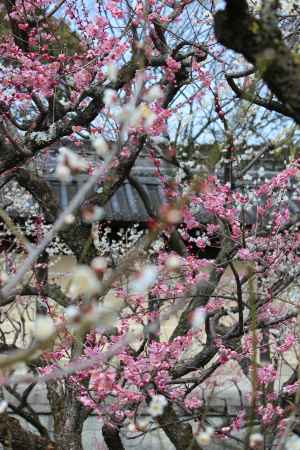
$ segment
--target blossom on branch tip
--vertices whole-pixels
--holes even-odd
[[[79,310],[78,306],[74,305],[70,305],[65,309],[64,314],[66,320],[71,322],[77,318],[78,318],[80,314],[80,310]]]
[[[106,107],[109,107],[116,102],[117,98],[117,92],[111,89],[106,89],[104,93],[103,100],[104,103]]]
[[[148,430],[151,423],[151,419],[148,417],[140,417],[136,419],[136,426],[137,430],[142,431],[144,432]]]
[[[70,182],[72,178],[71,174],[71,170],[65,164],[59,163],[56,168],[56,173],[55,171],[56,176],[62,183],[66,183]]]
[[[151,87],[143,97],[145,101],[152,102],[158,99],[163,97],[163,92],[159,85],[155,85]]]
[[[63,165],[67,166],[71,171],[76,173],[79,172],[83,172],[87,170],[88,168],[88,164],[86,160],[82,157],[78,155],[72,150],[66,147],[62,147],[58,150],[60,154],[58,160],[58,165],[62,164]]]
[[[205,430],[201,431],[195,435],[195,439],[197,443],[201,446],[206,446],[210,444],[212,435],[213,435],[214,431],[215,430],[211,427],[206,427]]]
[[[184,405],[187,409],[192,410],[197,409],[201,407],[203,403],[201,399],[193,397],[191,398],[185,398],[184,403]]]
[[[173,270],[178,269],[181,265],[181,260],[179,256],[175,255],[170,255],[166,260],[166,267],[171,270]]]
[[[54,323],[53,321],[49,316],[39,315],[36,319],[33,326],[33,333],[37,340],[42,341],[46,340],[54,333],[55,329]]]
[[[98,136],[92,139],[92,144],[98,156],[102,157],[104,159],[108,156],[109,148],[107,143],[103,137],[102,136]]]
[[[1,400],[0,403],[0,414],[3,414],[6,410],[8,406],[8,402],[5,400]]]
[[[94,271],[98,273],[98,272],[102,273],[106,271],[108,266],[107,258],[105,258],[100,256],[95,258],[92,261],[91,266]]]
[[[153,417],[157,417],[162,415],[164,411],[164,409],[168,403],[167,399],[162,395],[156,395],[154,396],[153,396],[150,402],[148,409],[149,414]]]
[[[69,225],[74,223],[75,221],[75,216],[73,214],[70,214],[66,215],[66,216],[64,220],[65,223]]]
[[[139,274],[136,279],[132,280],[129,287],[132,293],[142,293],[149,288],[151,288],[154,284],[157,278],[158,274],[158,268],[154,265],[146,265]]]
[[[193,330],[198,330],[204,325],[206,317],[206,312],[205,308],[199,307],[200,308],[196,308],[192,314],[192,326]]]
[[[250,448],[257,449],[261,448],[264,442],[264,438],[262,434],[260,433],[252,433],[249,438],[249,444]]]
[[[117,81],[118,73],[118,69],[116,64],[111,63],[109,64],[108,64],[106,72],[107,73],[107,77],[110,81],[114,82]]]
[[[300,438],[296,435],[295,434],[288,438],[285,444],[285,449],[288,450],[300,450]]]
[[[88,266],[84,265],[80,265],[75,268],[72,279],[70,289],[70,295],[73,297],[77,297],[82,295],[87,296],[92,296],[98,293],[101,288],[101,284],[97,277],[96,273]]]

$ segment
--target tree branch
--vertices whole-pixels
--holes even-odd
[[[246,0],[226,0],[226,9],[223,11],[218,11],[215,15],[215,33],[218,41],[223,45],[241,54],[259,70],[263,79],[269,88],[277,97],[281,103],[290,109],[289,117],[293,117],[296,122],[300,124],[300,62],[298,56],[287,47],[284,41],[281,33],[275,21],[264,20],[255,18],[250,14]]]

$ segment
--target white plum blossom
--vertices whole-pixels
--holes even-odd
[[[211,440],[211,436],[205,431],[201,431],[195,438],[197,443],[202,446],[202,445],[205,446],[209,444]]]
[[[157,278],[158,274],[158,268],[154,265],[146,265],[142,270],[137,278],[131,281],[130,286],[130,290],[134,293],[142,293],[149,288],[151,288],[154,284]]]
[[[42,341],[46,340],[53,334],[55,330],[55,326],[53,321],[50,316],[38,315],[34,323],[33,328],[33,333],[37,340]]]
[[[149,102],[152,102],[162,97],[163,97],[163,92],[159,85],[153,85],[144,96],[144,99]]]
[[[88,164],[86,160],[84,158],[77,154],[72,150],[66,147],[61,147],[59,150],[60,154],[58,160],[58,164],[63,164],[70,168],[71,171],[79,172],[83,172],[87,170],[88,168]]]
[[[106,70],[107,76],[107,77],[110,81],[115,82],[117,79],[118,73],[118,69],[116,64],[111,63],[109,64],[108,65]]]
[[[106,107],[110,107],[116,101],[117,97],[116,91],[112,89],[106,89],[104,93],[103,100],[104,103]]]
[[[75,219],[75,216],[72,214],[68,214],[66,215],[64,220],[65,224],[70,224],[74,223]]]
[[[181,264],[181,260],[179,256],[175,255],[170,255],[166,260],[166,267],[171,270],[174,270],[179,268]]]
[[[157,116],[156,115],[156,114],[147,107],[144,107],[143,110],[143,117],[145,120],[144,124],[146,128],[151,127],[155,121]]]
[[[75,305],[71,305],[67,307],[64,312],[65,319],[72,322],[74,320],[79,317],[80,313],[79,307]]]
[[[127,125],[128,126],[135,127],[139,125],[142,118],[142,112],[140,108],[136,108],[134,105],[130,104],[126,104],[120,109],[115,113],[115,118],[120,122]]]
[[[165,248],[165,244],[163,240],[161,239],[156,239],[152,244],[150,251],[149,249],[149,254],[157,252],[157,253]]]
[[[133,433],[137,432],[137,428],[135,423],[134,422],[130,422],[128,426],[128,431],[132,433]]]
[[[92,144],[98,156],[102,157],[104,159],[108,156],[109,148],[107,143],[103,137],[99,135],[93,139],[92,140]]]
[[[88,170],[88,164],[86,160],[79,155],[77,155],[74,151],[70,149],[62,146],[59,150],[59,154],[58,161],[56,169],[56,175],[59,180],[64,183],[70,182],[72,178],[72,172],[82,172]]]
[[[8,406],[8,402],[5,400],[1,400],[0,403],[0,414],[3,414],[6,410]]]
[[[254,433],[250,435],[249,440],[249,444],[250,448],[256,448],[263,444],[264,440],[264,438],[262,434],[260,433]]]
[[[288,438],[285,444],[285,446],[286,450],[300,450],[300,439],[297,435],[293,434],[292,436]]]
[[[67,183],[71,181],[72,177],[70,168],[66,166],[66,165],[62,163],[58,163],[56,168],[56,172],[55,173],[57,178],[63,183]]]
[[[118,233],[118,239],[112,241],[108,238],[111,232],[111,229],[108,225],[101,229],[101,233],[98,232],[99,226],[96,222],[94,225],[95,232],[94,235],[94,243],[100,256],[108,253],[109,252],[111,255],[112,259],[116,261],[120,256],[125,254],[131,249],[144,233],[142,230],[138,231],[138,225],[136,224],[131,227],[124,229],[120,229]]]
[[[148,430],[151,423],[151,421],[150,417],[138,417],[136,421],[136,426],[138,430],[142,431],[146,431]]]
[[[211,427],[206,427],[205,430],[201,431],[195,435],[195,439],[197,443],[201,446],[206,446],[210,444],[212,436],[214,432],[214,429]]]
[[[157,395],[153,396],[150,402],[148,409],[149,414],[153,417],[157,417],[162,415],[165,407],[168,403],[167,398],[162,395]]]
[[[134,104],[129,103],[123,106],[115,115],[116,119],[125,125],[132,127],[136,127],[141,125],[141,121],[144,120],[145,127],[150,127],[156,119],[156,115],[149,107],[146,103],[142,102],[136,108]]]
[[[85,265],[78,265],[74,271],[70,288],[70,293],[73,297],[77,297],[83,295],[88,296],[92,296],[98,293],[101,288],[101,284],[97,277],[95,273],[89,266]]]
[[[91,264],[92,269],[96,271],[94,272],[105,272],[107,268],[108,263],[107,262],[107,258],[105,258],[100,256],[95,258],[94,258]]]
[[[203,326],[206,318],[206,312],[205,308],[202,308],[200,307],[195,309],[192,315],[192,328],[195,330],[197,330]]]

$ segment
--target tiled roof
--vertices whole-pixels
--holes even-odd
[[[135,222],[147,222],[149,219],[149,215],[142,199],[135,187],[126,180],[105,206],[106,215],[105,219],[110,221]],[[31,168],[45,177],[59,196],[62,209],[67,206],[68,203],[87,178],[87,175],[80,175],[74,176],[72,182],[62,185],[55,175],[55,171],[57,162],[57,148],[52,148],[31,163]],[[163,188],[159,178],[156,173],[156,169],[153,162],[149,157],[142,155],[137,160],[131,171],[131,175],[142,187],[149,200],[153,212],[158,211],[159,207],[163,204],[165,200]],[[25,218],[38,212],[39,208],[32,196],[23,189],[19,187],[15,181],[10,181],[0,192],[0,205],[8,205],[7,210],[9,214],[15,217],[21,217]],[[177,169],[172,165],[161,159],[160,164],[160,173],[165,177],[170,178],[175,174]],[[84,156],[92,163],[97,163],[95,153],[89,146],[85,146],[83,151],[77,148],[75,149]]]
[[[242,182],[237,183],[236,189],[242,192],[246,189],[251,191],[259,187],[262,183],[270,181],[274,177],[281,171],[285,169],[286,163],[269,157],[260,160],[247,172],[247,176],[243,178]],[[300,216],[300,188],[299,179],[291,178],[285,191],[282,190],[278,191],[278,195],[273,197],[277,204],[278,209],[283,209],[288,208],[291,217]],[[245,208],[244,212],[245,216],[245,220],[248,225],[253,224],[257,222],[257,207],[253,206],[252,208]],[[264,219],[264,224],[268,219],[268,214]],[[258,199],[258,207],[260,201],[264,199]]]
[[[147,222],[150,218],[148,212],[140,195],[134,186],[127,179],[105,206],[106,220],[121,222]],[[38,159],[34,161],[33,168],[45,176],[59,195],[62,209],[65,207],[86,179],[86,175],[75,176],[73,181],[66,186],[62,186],[55,176],[55,172],[58,146],[49,149]],[[156,169],[151,159],[144,154],[137,159],[131,174],[138,182],[148,196],[151,209],[156,213],[165,200],[163,187],[156,173]],[[4,205],[11,204],[6,210],[13,216],[27,217],[38,212],[38,207],[31,195],[19,188],[15,182],[11,181],[7,186],[0,191],[0,203]],[[280,169],[284,168],[284,164],[273,158],[269,157],[260,159],[248,172],[248,178],[239,181],[236,188],[242,191],[244,187],[255,189],[262,181],[270,179],[277,174]],[[300,203],[297,198],[300,197],[300,193],[297,180],[293,180],[285,194],[286,204],[290,210],[290,214],[300,216]],[[167,178],[172,178],[178,170],[175,166],[161,159],[160,173]],[[95,162],[95,153],[88,144],[79,148],[71,144],[75,149],[89,160]],[[244,211],[247,225],[257,222],[256,206]],[[199,215],[199,220],[206,222],[210,220],[208,214],[202,211]],[[62,142],[70,148],[70,143]],[[264,170],[259,170],[262,166]]]
[[[137,190],[126,180],[104,207],[106,213],[105,215],[105,219],[111,221],[134,222],[147,222],[149,219],[149,215],[143,202]],[[151,176],[145,177],[146,176],[140,177],[136,176],[136,178],[142,186],[150,201],[152,209],[155,211],[165,202],[164,192],[159,179]],[[53,188],[59,193],[62,204],[66,203],[73,197],[84,180],[82,179],[73,182],[66,186],[66,193],[59,182],[55,179],[49,180]]]

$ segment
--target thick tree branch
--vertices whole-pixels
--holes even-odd
[[[119,432],[117,429],[113,428],[108,425],[104,424],[102,428],[102,432],[105,443],[108,449],[109,450],[125,450],[125,447],[124,447],[120,437]]]
[[[237,96],[239,98],[263,107],[268,110],[276,112],[292,118],[294,118],[294,114],[291,112],[290,108],[284,106],[284,105],[277,101],[261,98],[259,95],[249,92],[241,90],[235,82],[233,77],[227,74],[225,77],[229,85],[234,92]]]
[[[161,426],[168,437],[177,450],[201,450],[200,446],[197,443],[193,435],[192,426],[188,423],[179,423],[177,415],[172,405],[169,403],[164,410],[164,414],[158,418],[158,422]]]
[[[215,33],[219,42],[225,46],[235,51],[240,53],[259,70],[263,79],[271,91],[276,95],[279,100],[285,107],[290,109],[289,116],[294,118],[297,123],[300,123],[300,62],[298,56],[287,47],[284,41],[281,33],[275,21],[260,19],[255,18],[250,14],[246,0],[226,0],[226,9],[223,11],[218,11],[215,16]]]
[[[15,177],[20,185],[30,192],[44,212],[47,222],[54,223],[61,211],[59,200],[57,195],[45,178],[43,178],[23,168],[19,168],[15,173]],[[79,258],[80,258],[88,242],[89,248],[84,257],[89,260],[96,255],[96,251],[90,238],[91,232],[91,228],[88,224],[83,224],[79,216],[76,216],[74,223],[70,226],[66,226],[61,229],[59,233],[60,236],[66,244],[74,253]],[[77,239],[73,238],[77,235]]]
[[[69,305],[69,301],[68,297],[64,294],[59,286],[55,284],[47,284],[39,288],[31,286],[26,286],[13,292],[9,297],[5,298],[0,298],[0,307],[6,306],[16,300],[16,296],[39,296],[41,295],[46,296],[52,299],[61,306],[65,307]]]
[[[7,449],[11,442],[11,448],[14,450],[48,450],[46,449],[56,450],[55,444],[46,438],[40,436],[22,428],[22,427],[17,419],[7,414],[0,414],[0,441],[2,445]]]

